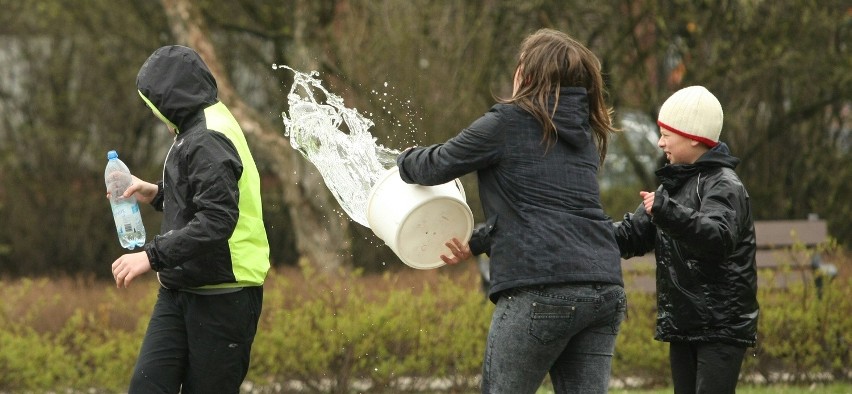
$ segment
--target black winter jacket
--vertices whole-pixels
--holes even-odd
[[[651,219],[641,203],[634,214],[626,214],[623,221],[615,224],[615,231],[622,257],[629,258],[654,250],[656,255],[657,311],[656,340],[670,342],[719,342],[744,346],[755,346],[759,309],[756,297],[757,287],[755,234],[748,193],[734,171],[739,159],[732,157],[725,143],[721,143],[690,165],[669,165],[656,171],[663,185],[656,191]]]
[[[613,223],[604,213],[600,204],[597,174],[599,157],[591,135],[587,94],[584,88],[571,87],[561,89],[558,107],[553,120],[557,127],[558,142],[549,149],[542,141],[542,127],[532,115],[516,105],[498,104],[455,137],[443,144],[411,149],[399,156],[397,162],[402,179],[407,182],[428,185],[441,184],[471,172],[477,171],[480,198],[487,221],[486,234],[478,234],[470,242],[473,253],[485,251],[490,255],[490,299],[496,302],[499,292],[511,288],[533,285],[563,283],[596,282],[623,285],[618,249],[611,228]],[[476,250],[478,235],[491,236],[481,250]]]
[[[137,86],[140,96],[158,117],[177,132],[175,140],[167,155],[158,194],[152,202],[153,206],[164,213],[160,234],[143,247],[162,284],[167,288],[212,291],[262,285],[269,268],[269,248],[262,215],[259,175],[241,128],[227,108],[218,99],[216,81],[197,53],[183,46],[166,46],[155,51],[142,66],[137,77]]]

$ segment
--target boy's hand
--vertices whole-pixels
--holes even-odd
[[[121,255],[112,265],[112,270],[115,281],[118,288],[127,287],[133,279],[151,270],[151,266],[145,251]]]
[[[158,185],[143,181],[135,176],[132,176],[132,182],[121,197],[127,198],[135,194],[137,201],[143,203],[151,203],[158,193]],[[106,196],[107,200],[111,198],[111,193],[107,192]]]
[[[158,185],[143,181],[135,176],[132,176],[133,181],[129,187],[126,190],[123,197],[127,198],[135,194],[137,201],[144,203],[149,203],[156,197],[158,190]]]
[[[653,216],[652,212],[652,208],[654,203],[655,193],[653,192],[640,191],[640,196],[643,200],[643,204],[645,208],[646,214]]]

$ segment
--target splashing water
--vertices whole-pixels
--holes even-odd
[[[330,92],[323,87],[316,71],[304,73],[283,65],[273,65],[273,69],[283,68],[294,72],[294,82],[288,94],[289,114],[282,112],[285,133],[294,149],[298,151],[317,168],[327,186],[341,206],[351,219],[369,228],[366,214],[369,195],[372,187],[386,171],[396,165],[395,159],[401,152],[378,144],[368,130],[375,124],[354,109],[346,107],[342,98]],[[318,102],[314,95],[315,89],[325,94],[325,103]]]

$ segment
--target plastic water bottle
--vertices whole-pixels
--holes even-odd
[[[145,245],[146,235],[137,200],[134,196],[125,198],[121,196],[132,183],[132,176],[127,166],[119,159],[116,151],[112,150],[107,153],[108,162],[105,169],[105,182],[107,190],[110,195],[110,202],[119,240],[123,248],[132,249]]]

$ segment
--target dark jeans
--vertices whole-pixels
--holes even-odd
[[[236,292],[214,295],[204,295],[160,288],[159,292],[137,361],[128,393],[237,393],[248,369],[251,349],[262,307],[263,287],[248,287]]]
[[[561,285],[535,286],[505,291],[500,297],[494,311],[487,341],[482,382],[482,393],[494,394],[498,393],[515,394],[535,393],[549,372],[556,393],[604,393],[608,391],[611,363],[617,334],[626,310],[626,296],[622,286],[607,284],[563,284]]]
[[[734,345],[719,343],[699,343],[671,342],[670,347],[670,361],[675,394],[716,394],[735,393],[741,366],[746,348]]]

